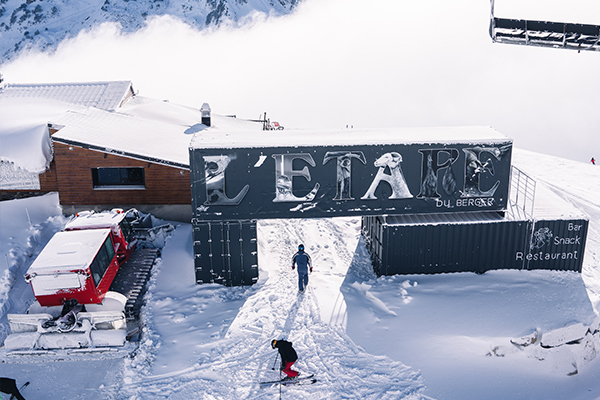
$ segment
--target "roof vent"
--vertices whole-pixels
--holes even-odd
[[[208,103],[203,103],[203,104],[200,110],[201,112],[201,123],[209,127],[211,126],[211,111],[210,107]]]

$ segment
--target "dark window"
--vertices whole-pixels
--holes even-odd
[[[133,239],[134,233],[132,228],[131,225],[127,219],[123,219],[120,223],[119,225],[126,241],[129,244]]]
[[[134,187],[141,188],[145,187],[144,169],[139,167],[134,167],[132,168],[92,168],[92,176],[94,189],[95,188]]]
[[[110,265],[114,258],[115,253],[111,237],[109,235],[93,261],[90,266],[91,273],[97,288],[104,274]]]

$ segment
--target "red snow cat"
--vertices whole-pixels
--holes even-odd
[[[41,306],[62,306],[74,300],[79,304],[101,304],[121,265],[128,260],[138,241],[133,236],[133,231],[122,210],[117,209],[110,212],[95,213],[89,212],[79,213],[65,226],[64,231],[55,234],[31,266],[25,277],[26,281],[31,284],[35,297]]]
[[[8,318],[12,333],[5,339],[4,350],[29,354],[54,349],[106,348],[124,345],[128,335],[128,321],[127,308],[137,301],[148,275],[157,253],[156,249],[143,249],[141,257],[136,250],[137,241],[126,213],[119,209],[103,212],[82,212],[73,217],[66,225],[64,230],[55,234],[28,269],[25,279],[31,286],[36,300],[26,314],[9,314]],[[145,274],[137,266],[141,262],[127,263],[141,258],[145,267]],[[143,282],[132,281],[141,277]]]

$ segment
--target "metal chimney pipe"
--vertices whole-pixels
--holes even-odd
[[[210,107],[208,103],[203,103],[203,104],[200,110],[201,112],[201,123],[209,127],[211,126],[211,111]]]

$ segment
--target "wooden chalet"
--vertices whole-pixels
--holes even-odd
[[[36,100],[36,104],[46,101],[67,106],[60,114],[49,117],[45,124],[51,141],[53,153],[46,170],[37,176],[39,183],[28,186],[7,182],[6,177],[0,182],[3,199],[57,191],[64,214],[70,214],[87,209],[129,208],[133,207],[161,218],[189,222],[192,217],[189,156],[189,143],[194,133],[204,129],[200,110],[176,105],[163,101],[136,96],[130,82],[98,82],[90,83],[39,85],[7,85],[0,90],[0,100],[14,104],[26,98]],[[18,172],[21,168],[16,163],[12,168]],[[19,173],[1,175],[18,177]],[[10,162],[4,161],[4,166],[12,167]],[[24,173],[30,180],[32,174]]]

